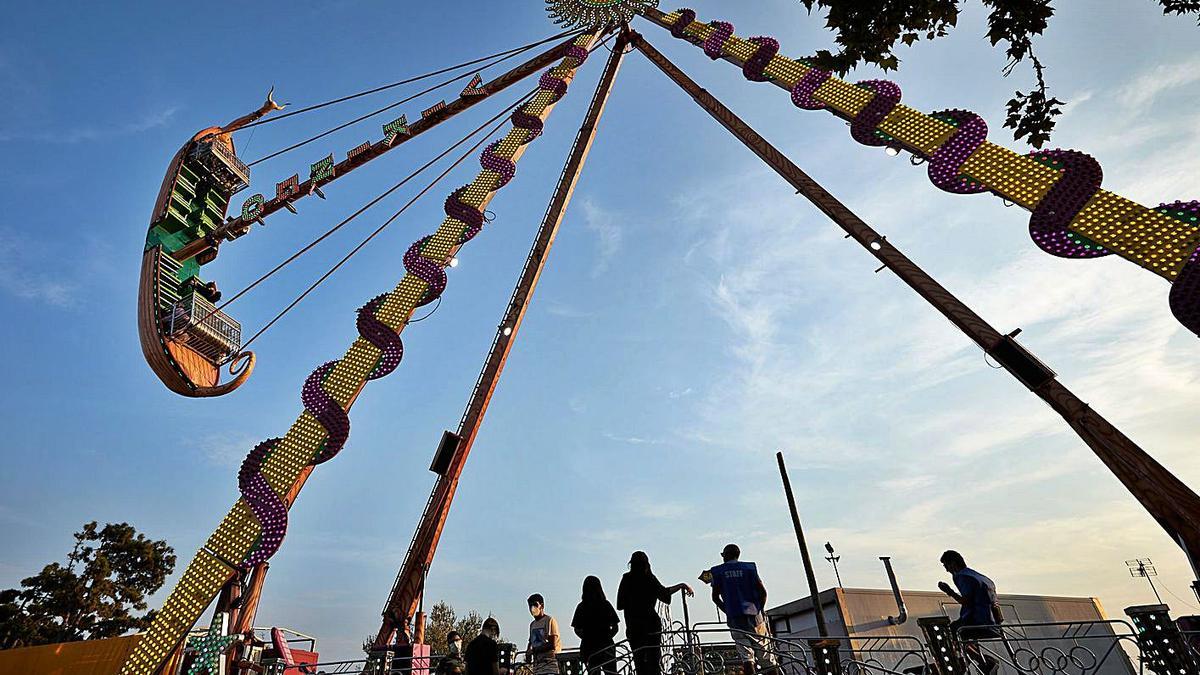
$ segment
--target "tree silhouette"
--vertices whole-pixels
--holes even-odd
[[[873,64],[886,71],[898,69],[901,60],[894,52],[898,42],[911,45],[921,39],[932,40],[947,35],[956,24],[960,10],[970,0],[799,0],[811,13],[815,7],[826,14],[826,27],[836,33],[837,53],[822,49],[809,59],[816,66],[842,75],[861,63]],[[1019,63],[1027,60],[1032,67],[1035,83],[1026,94],[1018,90],[1007,103],[1005,127],[1012,129],[1015,140],[1024,139],[1038,149],[1048,141],[1065,102],[1049,95],[1045,74],[1046,67],[1034,53],[1033,38],[1043,33],[1054,13],[1053,0],[979,0],[989,11],[987,37],[993,46],[1003,44],[1009,61],[1002,72],[1007,78]],[[1162,6],[1164,14],[1196,14],[1200,23],[1200,0],[1149,0]]]
[[[173,570],[177,558],[165,541],[149,540],[127,523],[107,524],[101,530],[94,520],[74,535],[75,544],[64,566],[56,562],[46,565],[39,574],[22,580],[20,589],[10,589],[0,592],[0,649],[86,639],[113,637],[148,626],[155,612],[147,612],[146,597],[159,589]]]
[[[462,637],[465,645],[478,635],[482,626],[483,618],[479,613],[473,610],[468,612],[465,616],[458,617],[452,605],[444,601],[440,601],[431,608],[428,616],[425,632],[425,640],[434,653],[445,653],[447,648],[446,637],[451,630],[457,631]]]

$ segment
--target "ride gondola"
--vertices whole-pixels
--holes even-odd
[[[170,390],[187,397],[214,397],[234,391],[248,379],[256,363],[253,352],[241,352],[241,325],[215,305],[222,297],[214,281],[205,282],[200,275],[202,266],[216,258],[219,240],[215,233],[224,224],[231,196],[249,186],[250,170],[237,156],[231,133],[284,107],[273,100],[273,88],[260,108],[223,126],[209,127],[198,132],[183,145],[172,159],[156,200],[143,255],[138,294],[138,331],[143,353],[152,370]],[[221,369],[228,363],[231,379],[221,384]]]

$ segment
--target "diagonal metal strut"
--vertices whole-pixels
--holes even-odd
[[[417,612],[428,568],[432,562],[462,471],[531,299],[596,135],[599,121],[611,91],[628,43],[627,36],[621,35],[607,61],[590,104],[564,166],[515,288],[500,323],[481,372],[468,401],[457,431],[459,441],[448,468],[437,479],[384,609],[382,625],[376,636],[374,648],[384,648],[396,639],[406,641],[411,638],[404,631]]]

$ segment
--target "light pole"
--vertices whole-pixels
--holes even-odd
[[[824,558],[832,564],[839,588],[843,588],[842,582],[838,568],[838,563],[840,560],[840,556],[836,555],[833,547],[830,542],[825,542],[825,548],[829,555]]]
[[[819,636],[823,638],[828,637],[828,633],[815,574],[812,566],[789,477],[786,468],[782,452],[777,452],[776,457],[795,533],[810,591],[810,595]]]

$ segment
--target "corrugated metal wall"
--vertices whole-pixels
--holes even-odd
[[[0,675],[113,675],[118,672],[125,659],[141,639],[140,634],[100,640],[82,641],[12,649],[0,651]]]

